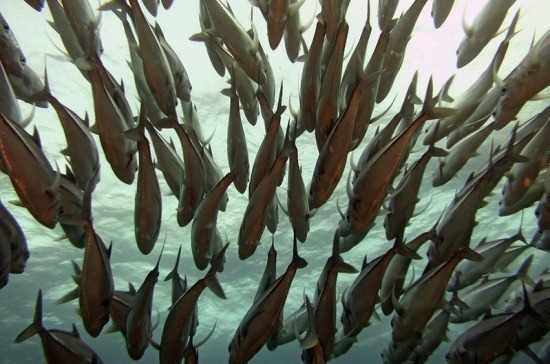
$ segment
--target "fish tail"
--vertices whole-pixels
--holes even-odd
[[[422,259],[415,250],[412,249],[406,245],[400,240],[402,239],[396,239],[395,246],[394,244],[397,254],[398,254],[408,258],[417,260]]]
[[[224,255],[229,243],[227,243],[220,251],[211,261],[211,267],[208,272],[204,279],[207,287],[215,294],[221,298],[225,300],[226,296],[216,276],[216,273],[219,269],[223,263],[225,258]]]
[[[176,279],[177,276],[178,278],[178,268],[180,259],[181,251],[181,245],[180,245],[177,256],[175,265],[173,270],[168,274],[164,280],[167,281],[171,279]]]
[[[294,232],[293,243],[293,255],[292,262],[296,262],[295,263],[298,268],[303,268],[307,266],[308,264],[308,262],[304,259],[298,255],[297,244],[297,240],[296,235]]]
[[[535,283],[528,275],[528,272],[530,268],[533,258],[533,254],[532,254],[528,257],[527,257],[518,270],[516,274],[519,279],[526,284],[527,284],[534,287]]]
[[[16,337],[15,343],[20,343],[35,335],[43,328],[42,323],[42,293],[40,288],[38,294],[35,309],[35,313],[33,322]]]
[[[425,115],[426,120],[437,119],[448,117],[455,114],[459,111],[451,108],[435,107],[436,99],[433,98],[433,82],[431,76],[427,88],[421,113],[421,115]]]

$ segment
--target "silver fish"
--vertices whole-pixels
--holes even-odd
[[[246,139],[243,128],[240,116],[239,103],[239,99],[236,92],[236,88],[233,76],[231,89],[227,92],[230,98],[230,105],[228,125],[227,136],[227,156],[230,170],[235,173],[234,187],[242,194],[245,192],[249,181],[249,159]]]
[[[1,260],[5,263],[2,270],[7,269],[7,273],[19,274],[23,273],[26,267],[26,263],[30,256],[30,254],[25,235],[20,225],[14,217],[0,200],[0,238],[3,251],[6,250],[5,254]],[[0,278],[5,277],[7,281],[7,276],[0,275]]]
[[[386,269],[396,254],[403,255],[410,259],[420,259],[420,256],[414,251],[406,246],[398,239],[396,239],[393,247],[384,254],[376,258],[367,264],[365,259],[360,273],[342,296],[342,300],[343,312],[341,318],[345,336],[355,336],[361,332],[361,330],[369,325],[369,321],[375,310],[375,304],[379,299],[379,292]]]
[[[450,13],[454,4],[454,0],[434,0],[433,2],[431,14],[433,19],[435,28],[437,29],[442,26],[445,21]]]
[[[297,270],[307,266],[307,262],[297,254],[297,240],[294,236],[293,251],[293,257],[285,273],[269,286],[265,292],[254,303],[245,315],[236,331],[234,336],[229,346],[230,357],[229,358],[229,363],[241,363],[250,360],[260,349],[269,338],[277,324],[288,294],[291,285]]]
[[[183,357],[195,319],[195,308],[202,292],[207,287],[219,297],[225,299],[225,294],[217,279],[216,274],[219,265],[224,258],[224,254],[229,244],[226,244],[217,256],[213,259],[211,267],[204,278],[200,279],[179,298],[170,311],[166,319],[163,330],[159,354],[159,359],[160,363],[180,363]]]
[[[128,353],[132,359],[139,360],[143,355],[148,346],[152,336],[151,311],[152,311],[154,287],[158,280],[160,260],[164,249],[164,244],[155,267],[148,273],[142,284],[133,297],[129,305],[129,308],[125,322],[125,330],[126,346]]]
[[[383,101],[389,93],[395,79],[404,59],[407,45],[412,33],[415,24],[422,10],[427,2],[427,0],[416,0],[409,9],[402,15],[393,29],[386,49],[383,66],[384,71],[376,97],[376,102],[379,103]]]
[[[101,12],[96,16],[87,0],[67,1],[69,0],[60,0],[63,6],[67,20],[70,24],[77,39],[84,53],[92,58],[99,54],[103,53],[100,38],[99,31],[101,20]]]
[[[254,36],[251,38],[234,16],[217,0],[204,0],[207,9],[214,27],[229,51],[250,78],[258,84],[263,85],[266,83],[266,77],[265,68],[261,56],[258,51],[259,42],[257,32],[254,30]]]
[[[61,200],[59,190],[60,181],[59,172],[54,171],[40,146],[36,142],[23,128],[0,114],[0,157],[5,165],[12,184],[21,202],[38,222],[47,227],[53,229],[56,225],[61,212]],[[38,131],[35,126],[35,134]]]
[[[457,68],[461,68],[472,61],[495,35],[502,24],[509,8],[514,4],[516,0],[504,0],[506,1],[493,0],[486,3],[471,25],[467,24],[463,15],[462,24],[465,35],[457,50]]]
[[[17,97],[27,102],[31,102],[30,97],[45,87],[38,76],[27,64],[27,60],[22,51],[9,25],[0,12],[0,25],[2,29],[0,32],[0,60],[10,80],[10,82]],[[36,106],[44,108],[48,106],[47,102],[37,102]]]
[[[205,270],[210,261],[215,255],[213,251],[213,241],[216,230],[219,207],[226,191],[233,182],[235,178],[234,172],[229,172],[226,176],[221,179],[204,197],[197,208],[192,224],[191,233],[191,249],[196,267],[200,270]]]
[[[32,323],[16,337],[15,342],[20,343],[38,333],[41,339],[45,357],[48,363],[70,362],[71,363],[103,363],[99,356],[81,339],[74,323],[71,332],[60,330],[49,330],[44,327],[42,323],[42,291],[39,290],[36,303],[34,319]]]

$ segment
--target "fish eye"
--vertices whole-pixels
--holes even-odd
[[[3,27],[6,32],[7,32],[11,29],[10,28],[8,24],[4,24],[4,26]]]
[[[501,91],[502,95],[506,94],[507,90],[506,86],[505,88],[504,86]]]
[[[24,260],[28,260],[30,256],[30,252],[28,251],[26,251],[24,258]]]
[[[20,57],[20,61],[24,66],[26,63],[26,58],[23,56]]]
[[[449,361],[450,359],[450,354],[448,353],[445,355],[446,361]]]

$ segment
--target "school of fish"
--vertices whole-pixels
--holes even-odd
[[[302,352],[293,360],[319,364],[367,349],[360,343],[382,317],[387,315],[386,346],[376,348],[377,361],[387,363],[425,363],[440,346],[448,363],[506,363],[516,360],[548,363],[550,320],[550,135],[550,28],[534,34],[529,48],[506,76],[501,69],[529,15],[512,0],[487,0],[471,22],[448,0],[320,0],[307,18],[304,4],[315,0],[249,0],[250,20],[240,17],[225,1],[198,0],[198,21],[195,34],[179,34],[203,46],[202,73],[217,73],[228,85],[220,90],[225,104],[212,135],[204,134],[200,118],[209,105],[193,101],[192,83],[200,83],[200,76],[188,71],[161,26],[163,17],[174,16],[173,0],[13,0],[0,2],[0,169],[6,188],[0,189],[0,308],[7,299],[4,286],[21,284],[18,278],[33,261],[33,235],[15,216],[27,214],[41,234],[61,226],[64,250],[71,250],[74,287],[57,297],[60,305],[76,300],[74,320],[71,330],[51,329],[46,287],[27,295],[37,295],[31,324],[8,328],[14,342],[34,341],[38,333],[47,363],[92,363],[113,362],[94,349],[94,339],[119,331],[125,343],[125,361],[139,360],[152,350],[159,363],[199,363],[199,351],[219,350],[208,346],[225,316],[217,311],[216,322],[199,321],[203,306],[213,304],[230,313],[229,305],[218,302],[239,294],[239,282],[227,282],[226,275],[238,266],[247,283],[258,287],[251,303],[246,296],[238,302],[244,315],[233,335],[226,338],[228,363],[251,362],[264,346],[272,352],[291,342]],[[456,47],[456,72],[445,83],[437,83],[426,69],[408,74],[409,88],[396,88],[394,83],[408,57],[423,57],[409,46],[421,12],[431,12],[433,27],[441,30],[448,17],[462,17],[463,39]],[[56,55],[45,59],[45,69],[32,69],[25,55],[33,58],[32,50],[22,48],[1,9],[15,4],[39,11],[55,33]],[[153,267],[138,267],[143,272],[122,289],[116,271],[121,236],[104,234],[101,214],[94,213],[94,202],[99,200],[123,214],[133,214],[133,227],[109,218],[115,230],[131,229],[136,240],[122,249],[158,257]],[[47,65],[61,60],[89,87],[91,107],[83,117],[58,95],[58,80],[51,79]],[[453,81],[491,43],[497,45],[489,63],[483,65],[473,83],[458,95],[451,95]],[[289,91],[280,70],[270,65],[270,54],[284,47],[288,63],[300,64],[299,87]],[[481,220],[478,211],[492,205],[490,216],[514,216],[519,230],[511,236],[487,235],[493,222]],[[128,52],[126,59],[133,80],[112,72],[107,38],[115,38]],[[436,203],[438,189],[452,180],[459,184],[453,196],[420,227],[415,221]],[[58,121],[39,119],[35,109],[53,108],[59,122],[58,139],[40,138],[39,132]],[[108,183],[131,190],[135,200],[105,202],[99,199]],[[350,1],[362,3],[364,25],[360,34],[350,33]],[[171,279],[171,302],[158,302],[155,287]],[[296,295],[290,292],[305,272],[317,281]],[[116,35],[102,31],[103,17],[115,17],[119,27]],[[167,252],[179,248],[173,269],[163,277]],[[316,160],[311,169],[302,165],[304,140],[311,144],[306,160]],[[166,224],[187,231],[188,240],[167,233]],[[213,136],[221,134],[227,150],[213,151]],[[229,226],[218,223],[231,211],[241,220]],[[367,248],[374,238],[385,242],[379,255]],[[261,129],[262,138],[247,139],[247,128]],[[265,262],[263,275],[246,263]],[[310,233],[318,226],[322,227],[321,242]],[[344,261],[352,256],[360,257],[361,265]],[[277,259],[288,266],[277,275]],[[449,329],[459,333],[445,345]],[[432,192],[419,203],[422,188]],[[247,207],[238,212],[234,198]],[[284,309],[291,298],[295,312]],[[68,263],[55,253],[56,264]],[[225,153],[227,164],[214,156]],[[476,243],[474,229],[484,237]],[[8,329],[0,316],[0,330]],[[538,107],[525,109],[535,99]],[[50,152],[62,144],[61,153]],[[476,157],[480,167],[470,167]]]

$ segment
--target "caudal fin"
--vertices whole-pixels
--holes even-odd
[[[35,335],[43,328],[42,323],[42,293],[40,288],[38,294],[35,309],[35,313],[33,322],[16,337],[15,343],[20,343]]]

